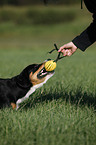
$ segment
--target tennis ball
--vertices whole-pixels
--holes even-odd
[[[53,61],[55,60],[50,60],[45,63],[45,67],[46,71],[53,71],[56,67],[56,62]]]

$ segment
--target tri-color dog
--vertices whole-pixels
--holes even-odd
[[[14,108],[18,109],[20,105],[20,103],[21,103],[31,95],[36,89],[41,87],[42,85],[46,83],[48,79],[54,75],[54,70],[50,72],[51,71],[46,71],[44,66],[46,62],[45,60],[43,63],[39,64],[33,64],[26,67],[20,74],[9,79],[0,79],[0,108],[8,106],[12,106],[13,110]]]

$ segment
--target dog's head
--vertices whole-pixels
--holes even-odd
[[[26,88],[42,83],[46,83],[47,80],[54,75],[54,71],[49,72],[45,70],[45,67],[44,66],[46,61],[49,61],[47,60],[42,63],[40,64],[33,64],[26,67],[20,74],[20,76],[19,74],[16,78],[16,82],[17,80],[18,85],[24,88]]]

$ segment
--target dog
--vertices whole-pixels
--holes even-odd
[[[0,82],[0,108],[3,108],[7,106],[7,107],[12,106],[12,108],[17,110],[20,106],[20,102],[21,103],[28,98],[29,98],[30,95],[34,92],[35,92],[36,89],[39,88],[45,84],[49,78],[51,78],[54,74],[55,73],[54,70],[50,72],[46,71],[44,67],[44,65],[48,60],[44,61],[43,63],[39,64],[32,64],[28,66],[18,75],[8,79],[2,79],[1,77]]]

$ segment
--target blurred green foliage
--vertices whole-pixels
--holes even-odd
[[[35,7],[36,8],[30,7],[22,8],[20,9],[16,7],[3,7],[2,9],[1,7],[0,14],[0,20],[1,24],[3,22],[10,22],[10,21],[16,24],[43,24],[43,25],[46,24],[46,25],[49,24],[53,24],[65,22],[69,22],[75,19],[76,15],[76,13],[72,10],[65,11],[65,9],[58,9],[51,7],[47,9],[46,7],[42,9],[42,7],[39,8],[39,9]]]
[[[0,0],[0,5],[20,5],[18,6],[23,5],[28,5],[32,4],[30,5],[36,4],[49,3],[51,3],[56,4],[54,3],[61,4],[72,4],[80,2],[80,0]]]

